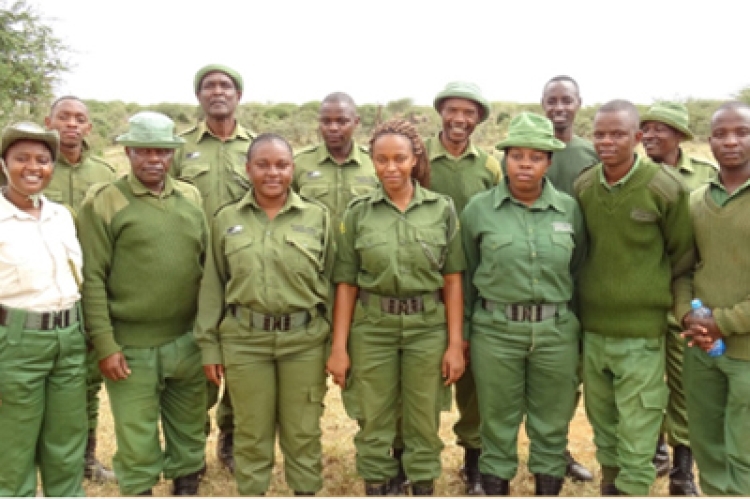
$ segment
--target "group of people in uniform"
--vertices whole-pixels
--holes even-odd
[[[542,87],[542,115],[524,111],[513,118],[494,155],[472,142],[473,130],[491,116],[491,106],[474,83],[450,82],[433,100],[442,125],[437,135],[423,139],[409,120],[391,119],[373,129],[367,148],[352,139],[360,120],[350,95],[332,92],[319,105],[320,143],[295,153],[286,139],[273,133],[253,134],[236,121],[235,111],[244,91],[242,76],[230,67],[213,63],[195,73],[194,90],[206,119],[178,136],[169,117],[150,111],[136,113],[117,142],[123,146],[131,171],[118,179],[110,165],[91,155],[85,139],[92,126],[84,102],[69,95],[54,101],[44,127],[26,121],[5,127],[1,137],[0,270],[0,437],[10,451],[0,453],[0,495],[34,496],[39,472],[45,496],[83,496],[83,480],[116,481],[123,495],[149,495],[162,477],[173,481],[173,495],[196,495],[206,470],[205,445],[211,426],[207,410],[217,405],[217,460],[234,474],[240,495],[265,495],[270,483],[277,437],[284,460],[286,482],[295,495],[314,495],[323,488],[321,424],[327,372],[341,389],[346,413],[357,422],[356,467],[367,495],[432,495],[441,470],[440,412],[450,408],[452,385],[460,417],[453,428],[464,454],[461,472],[468,495],[509,495],[519,464],[517,434],[523,421],[529,440],[528,466],[538,495],[559,495],[565,478],[593,481],[593,475],[568,452],[568,428],[582,394],[593,430],[602,495],[647,495],[657,475],[669,475],[670,495],[699,495],[692,469],[696,460],[703,494],[750,495],[750,258],[743,249],[750,237],[750,188],[750,105],[725,102],[712,116],[710,145],[719,167],[688,156],[679,144],[693,138],[684,105],[658,101],[641,117],[633,103],[618,99],[600,106],[593,120],[593,143],[573,134],[573,123],[582,102],[577,82],[566,75],[553,78]],[[95,458],[98,397],[103,378],[108,392],[117,443],[112,472]],[[699,298],[712,310],[712,317],[693,317],[692,299]],[[723,356],[707,354],[719,338],[727,345]]]

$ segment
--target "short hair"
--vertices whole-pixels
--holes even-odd
[[[572,84],[575,88],[576,93],[580,96],[580,88],[576,80],[569,76],[565,75],[559,75],[551,78],[545,84],[543,88],[543,92],[551,83],[558,82],[568,82]]]
[[[253,140],[248,148],[246,156],[246,161],[250,161],[255,150],[260,146],[266,143],[275,142],[283,144],[293,158],[293,150],[288,141],[281,135],[274,133],[262,133]]]
[[[637,107],[632,102],[621,99],[615,99],[604,104],[597,110],[596,115],[603,113],[626,112],[631,119],[635,128],[638,129],[640,122],[640,116]]]
[[[353,99],[349,94],[342,92],[333,92],[325,97],[321,103],[321,108],[323,104],[329,103],[334,104],[332,103],[349,104],[356,112],[356,105]]]
[[[71,95],[65,95],[58,98],[51,104],[50,109],[50,115],[54,114],[54,110],[61,102],[71,100],[76,101],[82,104],[88,113],[88,108],[84,101],[77,96]]]
[[[385,135],[400,135],[405,137],[410,141],[414,155],[417,157],[417,162],[412,171],[411,175],[422,187],[429,188],[430,174],[430,166],[426,148],[417,130],[414,125],[407,121],[402,119],[391,119],[379,125],[374,129],[369,143],[371,156],[373,151],[373,145],[377,139]]]
[[[732,101],[728,101],[719,106],[716,110],[712,115],[711,120],[711,127],[717,114],[723,111],[730,110],[741,111],[743,110],[750,113],[750,104],[741,101],[733,100]]]

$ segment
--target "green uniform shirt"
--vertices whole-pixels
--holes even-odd
[[[737,197],[744,191],[750,187],[750,180],[746,181],[731,194],[729,194],[720,180],[718,176],[708,181],[710,185],[709,190],[710,196],[717,205],[722,207],[726,205],[728,202]]]
[[[447,151],[441,142],[438,134],[425,140],[425,145],[430,163],[430,189],[438,193],[447,195],[451,197],[459,214],[463,211],[470,198],[476,194],[487,190],[498,184],[502,176],[499,162],[493,157],[476,147],[473,143],[469,142],[467,149],[460,157],[454,157]]]
[[[209,221],[219,208],[244,196],[250,186],[245,167],[247,151],[255,135],[237,123],[232,137],[225,141],[220,140],[211,132],[204,121],[179,135],[187,142],[176,152],[170,172],[173,177],[189,182],[197,187],[203,198],[203,208]]]
[[[717,177],[718,171],[716,167],[707,161],[687,156],[681,149],[678,164],[674,167],[690,191],[693,191]]]
[[[365,148],[354,143],[351,152],[345,161],[340,164],[335,161],[324,144],[306,148],[296,154],[294,159],[295,165],[294,177],[292,186],[297,192],[310,199],[314,199],[324,204],[329,210],[333,219],[333,224],[337,227],[347,205],[353,198],[371,191],[378,185],[378,179],[371,160]]]
[[[334,270],[334,282],[347,283],[378,295],[406,298],[436,291],[444,287],[443,275],[464,271],[465,263],[460,238],[458,220],[452,201],[448,197],[428,190],[415,183],[414,195],[406,210],[402,212],[391,202],[381,187],[353,201],[344,214],[337,236],[336,264]]]
[[[462,240],[467,266],[464,276],[465,328],[470,322],[479,297],[502,304],[525,303],[569,303],[573,296],[573,279],[585,255],[586,241],[584,221],[576,201],[566,194],[557,191],[550,182],[545,180],[541,196],[529,207],[513,198],[505,181],[489,191],[476,195],[461,215]]]
[[[234,305],[248,308],[258,313],[277,315],[324,308],[329,303],[330,279],[333,263],[333,245],[329,214],[323,205],[308,201],[291,191],[283,208],[273,220],[269,220],[266,213],[256,204],[252,188],[239,202],[228,205],[219,211],[212,221],[211,244],[200,293],[196,337],[203,353],[203,364],[222,364],[222,357],[218,334],[227,307]]]
[[[582,170],[599,162],[599,160],[592,143],[589,141],[574,135],[564,150],[555,151],[552,156],[552,162],[547,171],[546,176],[552,183],[557,190],[573,196],[573,183]]]
[[[88,145],[84,142],[81,160],[76,164],[70,164],[62,154],[58,155],[53,176],[48,186],[44,191],[45,196],[54,201],[66,204],[77,211],[81,205],[89,188],[95,183],[110,182],[116,180],[116,170],[102,159],[91,154]]]

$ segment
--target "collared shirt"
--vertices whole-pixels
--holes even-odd
[[[309,199],[314,199],[324,204],[329,210],[333,219],[334,226],[337,226],[346,207],[353,198],[371,191],[377,187],[378,179],[371,160],[365,149],[353,142],[351,152],[344,162],[337,163],[324,144],[306,148],[296,154],[294,159],[295,165],[293,189]]]
[[[718,169],[709,162],[688,156],[681,150],[678,162],[674,167],[690,191],[693,191],[717,177],[718,173]]]
[[[0,193],[0,305],[35,312],[45,312],[65,310],[74,306],[80,297],[77,281],[81,282],[82,255],[71,214],[67,209],[41,196],[42,206],[40,218],[36,219],[16,207]]]
[[[723,207],[732,200],[739,196],[744,191],[750,188],[750,178],[730,194],[725,187],[718,176],[710,180],[709,181],[709,192],[712,199],[718,205]]]
[[[175,154],[170,173],[173,177],[186,181],[197,187],[203,197],[203,209],[209,222],[219,208],[244,196],[250,186],[245,169],[247,151],[255,135],[238,123],[231,137],[224,141],[215,136],[206,125],[204,120],[194,127],[179,135],[187,141]]]
[[[52,180],[44,191],[45,196],[53,201],[66,204],[77,211],[82,203],[88,190],[93,184],[113,181],[117,178],[115,169],[103,160],[91,154],[88,145],[84,142],[82,154],[79,162],[75,164],[70,164],[62,154],[58,155]]]
[[[489,191],[475,196],[461,215],[462,238],[467,264],[464,280],[465,316],[469,319],[479,296],[492,301],[506,304],[521,303],[567,303],[573,298],[573,281],[586,253],[586,238],[583,217],[575,200],[558,190],[546,179],[540,196],[530,207],[512,197],[506,181]]]
[[[607,190],[611,191],[622,187],[631,178],[638,167],[640,162],[640,158],[636,153],[634,163],[627,173],[620,179],[613,184],[610,184],[607,180],[604,171],[605,168],[603,164],[599,172],[599,181]]]
[[[345,213],[337,234],[336,264],[334,268],[334,282],[355,285],[366,291],[381,295],[406,298],[435,291],[442,288],[444,284],[443,275],[461,272],[465,267],[456,212],[449,198],[423,188],[415,183],[414,196],[404,212],[398,209],[389,199],[382,187],[354,201]]]
[[[496,185],[502,177],[500,165],[496,158],[488,155],[479,149],[471,141],[461,156],[455,157],[447,151],[442,143],[439,134],[425,140],[425,146],[429,158],[431,172],[430,187],[432,191],[450,196],[454,202],[457,212],[461,213],[471,197],[480,192],[486,191]]]
[[[547,171],[546,176],[559,192],[563,192],[569,195],[573,196],[573,183],[582,170],[599,162],[598,157],[591,142],[580,137],[574,135],[563,150],[555,151],[552,156],[552,161]]]

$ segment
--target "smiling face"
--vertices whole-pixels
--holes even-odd
[[[263,141],[252,148],[250,156],[246,163],[247,174],[252,183],[254,190],[254,194],[259,203],[266,201],[278,200],[286,197],[292,180],[294,169],[293,155],[288,145],[279,140],[271,139]]]
[[[581,100],[576,87],[571,81],[563,80],[556,80],[547,84],[544,90],[541,103],[545,114],[552,122],[556,133],[562,133],[572,128],[577,113],[581,105]]]
[[[674,158],[675,162],[679,157],[679,151],[680,141],[684,138],[681,133],[668,125],[657,121],[646,121],[641,124],[641,130],[643,134],[642,142],[646,153],[652,160],[660,163],[664,162],[669,158]]]
[[[156,148],[144,148],[126,147],[125,150],[130,163],[133,174],[145,187],[154,192],[160,192],[163,188],[166,175],[169,170],[174,153],[174,149]]]
[[[481,118],[481,109],[480,105],[471,100],[460,98],[446,98],[440,104],[440,114],[442,121],[442,129],[441,140],[449,143],[455,146],[461,146],[469,142],[470,137]]]
[[[54,163],[51,152],[45,143],[31,140],[18,140],[7,149],[4,157],[5,169],[8,185],[7,195],[9,200],[17,206],[22,206],[27,197],[41,193],[50,182],[54,168]]]
[[[412,171],[416,166],[418,159],[414,153],[411,141],[404,135],[392,133],[387,133],[378,137],[371,145],[371,157],[378,177],[385,190],[390,193],[409,187],[411,181]]]
[[[237,88],[233,79],[224,73],[220,72],[209,72],[201,81],[197,96],[201,107],[208,118],[217,120],[226,119],[233,117],[242,94]]]

